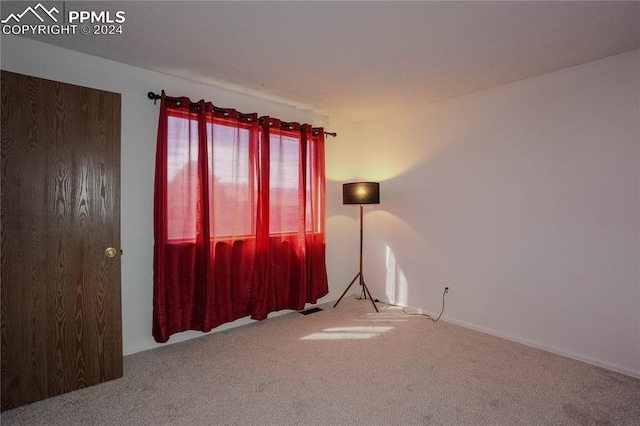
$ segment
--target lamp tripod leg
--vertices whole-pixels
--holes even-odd
[[[376,312],[380,312],[379,311],[374,301],[364,280],[364,276],[363,276],[362,272],[358,272],[345,290],[340,297],[333,307],[335,308],[340,302],[359,277],[360,279],[359,284],[364,288],[365,294],[365,299],[367,294],[372,303]]]
[[[376,312],[380,312],[379,311],[372,297],[364,280],[364,277],[361,273],[361,285],[362,285],[365,292],[365,299],[367,294],[373,305]]]
[[[357,278],[362,276],[363,275],[359,272],[353,279],[351,282],[342,294],[338,300],[334,305],[333,307],[335,308],[346,294],[350,288],[355,282]]]

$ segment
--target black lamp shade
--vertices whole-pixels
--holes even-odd
[[[343,184],[343,204],[380,204],[379,183],[375,182],[354,182],[352,183],[347,183]]]

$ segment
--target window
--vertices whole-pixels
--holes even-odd
[[[250,143],[250,127],[223,121],[208,120],[206,124],[206,141],[209,231],[213,239],[237,239],[255,235],[256,231],[257,181],[257,161],[262,154],[259,149],[260,143],[253,147]],[[198,123],[193,114],[186,118],[183,113],[168,116],[167,161],[168,239],[172,241],[192,241],[196,239],[198,209],[204,207],[198,198],[201,191],[199,176],[198,162],[200,145],[199,140]],[[269,234],[297,233],[302,210],[301,196],[306,200],[305,225],[307,232],[321,232],[320,221],[314,219],[320,212],[319,194],[313,195],[312,186],[317,186],[320,181],[312,182],[308,172],[305,187],[301,191],[300,156],[300,136],[277,129],[269,133]],[[310,168],[311,154],[309,150],[304,166]],[[264,130],[258,130],[258,142],[262,140]]]

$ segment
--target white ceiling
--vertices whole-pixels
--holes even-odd
[[[603,1],[535,2],[436,2],[428,1],[406,2],[333,1],[307,2],[173,2],[83,2],[85,10],[125,11],[124,35],[111,36],[40,36],[41,41],[155,71],[233,89],[355,121],[376,117],[392,111],[401,111],[569,67],[640,48],[640,3]],[[66,10],[79,9],[80,2],[65,2]],[[9,8],[3,0],[2,16],[6,17]]]

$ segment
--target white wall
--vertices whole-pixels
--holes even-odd
[[[341,183],[353,180],[381,180],[382,204],[365,208],[365,276],[375,298],[388,299],[433,313],[439,312],[443,286],[451,287],[444,318],[454,322],[561,353],[640,377],[640,292],[639,75],[637,51],[407,112],[377,122],[353,124],[266,100],[159,74],[17,37],[2,36],[2,69],[122,93],[122,249],[123,344],[125,354],[157,346],[151,336],[152,296],[152,210],[153,174],[158,107],[145,97],[148,90],[211,100],[216,104],[302,122],[310,122],[340,133],[337,139],[327,139],[328,269],[331,294],[322,300],[336,299],[357,272],[358,238],[357,207],[341,205]],[[189,331],[172,337],[173,342],[202,335]]]
[[[155,148],[159,107],[147,98],[147,91],[159,92],[163,89],[170,95],[209,100],[222,107],[232,107],[244,112],[256,112],[261,115],[270,115],[288,121],[308,122],[317,125],[329,125],[326,116],[216,87],[207,86],[56,47],[20,37],[2,35],[1,68],[6,70],[53,80],[120,93],[122,97],[121,174],[121,242],[124,253],[122,260],[122,288],[123,352],[127,354],[158,346],[151,337],[153,287],[152,278],[153,236],[152,221]],[[333,165],[333,155],[342,156],[345,140],[340,133],[338,138],[327,137],[327,164]],[[339,248],[343,225],[350,223],[339,218],[331,233],[331,247]],[[328,181],[328,211],[334,211],[341,201],[335,197],[337,183]],[[331,293],[320,301],[330,300],[342,284],[339,272],[337,282],[333,282],[335,275],[329,273]],[[171,343],[203,335],[198,332],[185,332],[171,337]],[[248,323],[249,319],[241,319],[232,324],[220,326],[217,331],[236,325]],[[340,264],[345,260],[332,251],[327,258]],[[328,131],[342,132],[339,129],[327,127]],[[349,128],[344,123],[340,129]],[[328,268],[333,272],[340,268]],[[332,224],[333,218],[327,220]]]
[[[451,321],[547,349],[640,377],[640,258],[639,161],[640,129],[639,51],[635,51],[363,124],[360,146],[367,156],[359,171],[363,178],[381,180],[381,205],[371,209],[365,220],[367,282],[375,296],[438,314],[444,286],[451,287],[444,317]]]
[[[329,300],[337,300],[347,287],[359,270],[359,211],[357,206],[342,205],[342,183],[361,179],[357,173],[361,170],[360,166],[360,149],[358,143],[360,126],[343,120],[332,118],[328,127],[339,134],[336,143],[326,143],[327,227],[327,271],[329,282],[329,295],[324,299]],[[357,292],[360,287],[355,284],[349,293]]]

